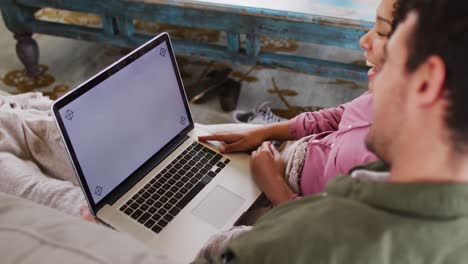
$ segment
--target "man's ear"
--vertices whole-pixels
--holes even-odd
[[[417,90],[418,98],[419,103],[423,105],[429,105],[434,103],[443,97],[445,88],[446,74],[446,69],[444,61],[438,56],[433,55],[428,58],[420,67],[417,74],[420,74],[421,79],[421,83]]]

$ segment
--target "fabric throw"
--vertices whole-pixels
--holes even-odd
[[[311,135],[302,138],[296,141],[289,141],[282,144],[279,149],[284,160],[286,165],[285,179],[292,191],[297,194],[301,194],[300,184],[302,172],[304,166],[308,145],[308,140],[315,135]]]
[[[61,138],[50,111],[52,101],[40,93],[27,93],[27,94],[0,96],[0,192],[18,196],[65,212],[72,215],[79,215],[81,206],[85,203],[84,196],[78,182]]]

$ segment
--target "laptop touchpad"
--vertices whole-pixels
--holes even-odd
[[[241,207],[245,200],[241,197],[222,187],[218,185],[193,209],[192,213],[208,222],[210,224],[219,229],[224,226],[227,220]]]

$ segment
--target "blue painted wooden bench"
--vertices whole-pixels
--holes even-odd
[[[357,81],[367,81],[366,66],[342,63],[298,56],[260,51],[260,36],[266,36],[352,49],[359,49],[358,39],[371,27],[377,0],[273,0],[260,0],[254,1],[238,0],[81,0],[0,0],[0,6],[5,24],[17,40],[17,54],[31,77],[39,75],[38,58],[39,47],[32,37],[32,33],[39,33],[107,43],[124,46],[137,46],[148,40],[151,36],[135,32],[134,19],[223,31],[227,33],[227,42],[225,46],[186,40],[173,41],[177,53],[202,55],[211,58],[247,64],[256,64],[275,67],[283,67],[320,76]],[[85,27],[37,20],[34,15],[38,10],[46,7],[96,14],[102,16],[102,28]],[[240,41],[241,35],[245,35],[245,48],[241,48]]]

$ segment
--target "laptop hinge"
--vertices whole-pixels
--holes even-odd
[[[107,199],[106,204],[113,205],[117,201],[125,194],[143,178],[152,170],[157,166],[165,159],[176,149],[188,139],[190,139],[188,135],[184,134],[179,136],[179,138],[175,139],[170,143],[160,152],[139,168],[134,174],[129,177],[109,194]]]

